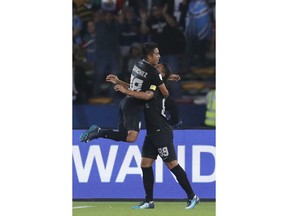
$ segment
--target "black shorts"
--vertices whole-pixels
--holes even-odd
[[[141,127],[141,113],[143,109],[143,102],[139,102],[133,98],[129,97],[125,97],[121,100],[120,105],[119,117],[118,126],[118,130],[120,131],[124,130],[128,131],[130,130],[139,131]]]
[[[156,159],[158,155],[161,157],[164,162],[169,162],[175,160],[177,160],[175,149],[173,142],[173,132],[168,131],[166,132],[156,133],[154,134],[146,135],[143,146],[142,147],[142,157],[148,157],[146,158]]]

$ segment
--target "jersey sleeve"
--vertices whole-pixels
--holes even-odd
[[[155,71],[154,69],[151,79],[152,80],[151,84],[153,84],[157,86],[159,86],[164,83],[162,76],[157,70],[155,67]]]

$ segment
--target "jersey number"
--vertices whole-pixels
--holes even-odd
[[[162,148],[158,148],[158,150],[160,157],[167,157],[169,155],[168,148],[166,147]]]
[[[143,82],[143,80],[142,80],[138,78],[137,78],[131,74],[130,83],[130,89],[134,91],[141,91],[142,86]]]

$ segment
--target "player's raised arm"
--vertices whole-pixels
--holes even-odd
[[[129,88],[129,83],[127,83],[119,79],[116,75],[112,74],[110,74],[106,77],[106,81],[109,82],[113,83],[114,84],[123,86],[126,90],[127,89]]]

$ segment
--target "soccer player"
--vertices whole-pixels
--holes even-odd
[[[147,132],[142,149],[141,167],[143,175],[143,184],[146,195],[144,201],[138,205],[131,208],[138,209],[149,209],[154,208],[153,192],[154,182],[154,175],[152,166],[158,155],[161,157],[167,167],[176,177],[180,185],[187,195],[187,204],[186,209],[193,209],[200,201],[199,197],[195,194],[187,177],[186,173],[178,163],[173,142],[173,131],[165,116],[165,98],[160,94],[159,89],[154,88],[144,92],[138,92],[132,91],[120,85],[116,85],[114,88],[115,91],[119,91],[127,95],[142,99],[147,101],[144,107],[144,116],[146,124]]]
[[[171,98],[170,96],[166,98],[165,103],[165,109],[167,112],[165,113],[169,123],[173,128],[179,128],[182,123],[181,118],[180,120],[179,110],[175,102],[172,97]],[[180,76],[176,74],[173,74],[168,64],[166,63],[161,63],[156,66],[156,67],[161,74],[163,78],[165,85],[169,92],[171,91],[170,85],[170,81],[177,81],[181,80]]]
[[[80,136],[80,142],[87,142],[100,137],[117,141],[131,142],[135,142],[138,136],[139,131],[141,126],[141,112],[143,109],[144,101],[130,96],[127,96],[121,100],[120,105],[118,126],[118,130],[110,129],[101,129],[98,125],[93,125],[87,130],[83,132]],[[119,80],[111,80],[112,75],[107,77],[107,81],[113,82],[115,84],[121,84],[132,91],[142,91],[144,92],[151,88],[156,88],[157,86],[164,97],[168,97],[169,93],[162,79],[161,75],[155,67],[158,64],[160,57],[159,51],[155,43],[145,43],[142,48],[142,54],[144,58],[140,61],[136,63],[132,70],[130,81],[130,85]]]

